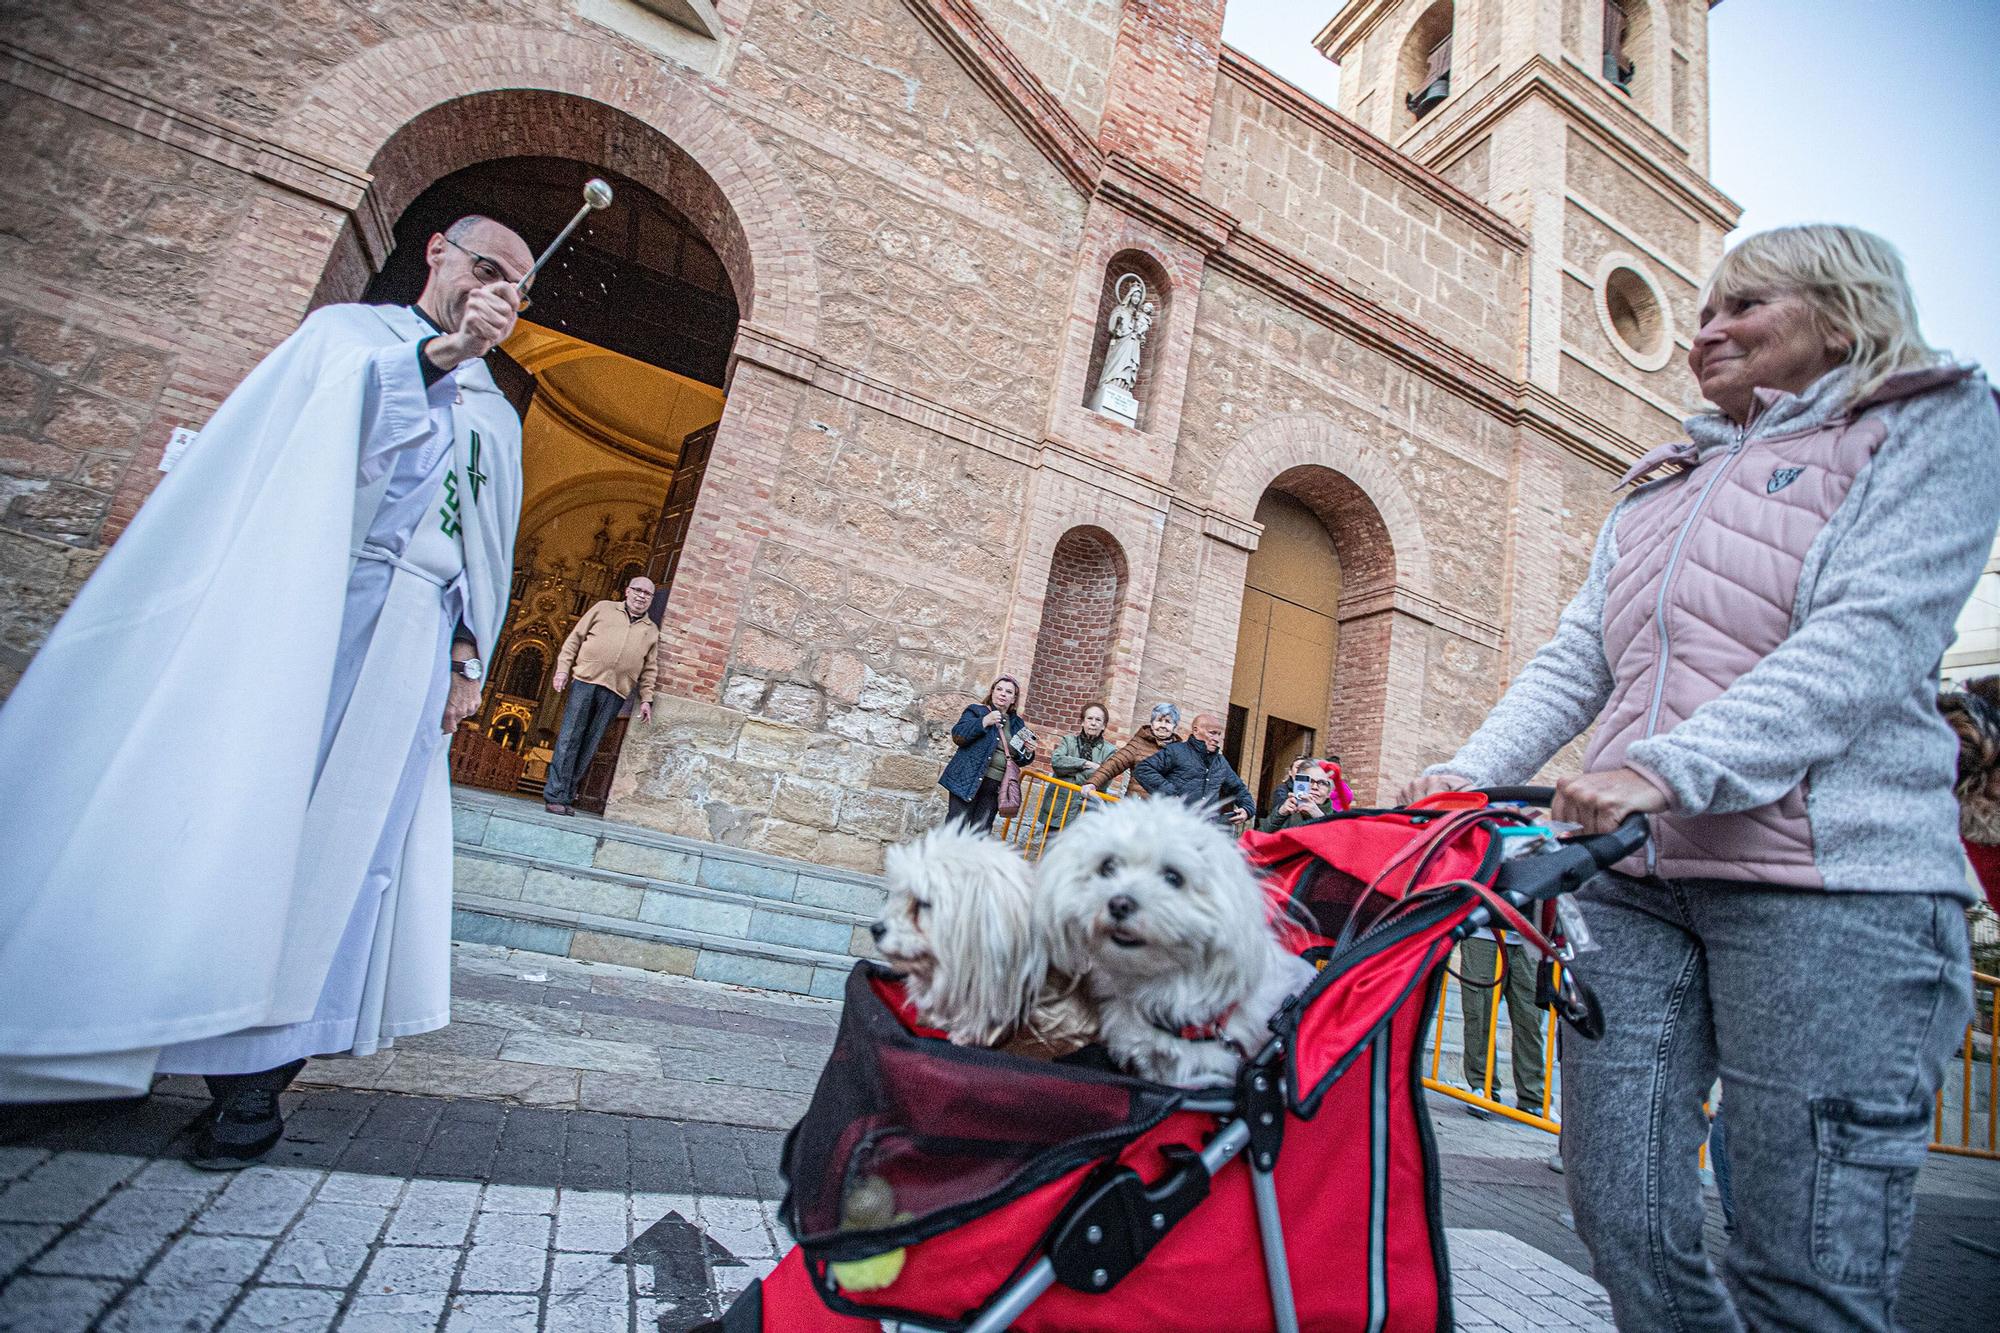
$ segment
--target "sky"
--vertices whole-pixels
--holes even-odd
[[[2000,107],[2000,4],[1993,0],[1726,0],[1711,11],[1711,180],[1744,209],[1739,233],[1802,221],[1841,221],[1869,227],[1897,244],[1908,263],[1926,337],[1935,345],[1994,367],[2000,359]],[[1337,104],[1338,72],[1310,43],[1341,0],[1229,0],[1223,38],[1327,104]]]

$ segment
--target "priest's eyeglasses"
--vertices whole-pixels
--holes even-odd
[[[471,250],[446,236],[444,241],[470,258],[472,274],[481,285],[490,285],[497,282],[514,282],[503,267],[495,260]],[[517,310],[524,312],[532,305],[531,297],[524,291],[519,294]]]

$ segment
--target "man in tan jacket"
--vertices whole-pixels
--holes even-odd
[[[642,576],[630,580],[623,601],[606,600],[595,603],[579,620],[562,645],[551,684],[557,692],[563,692],[575,677],[544,786],[545,809],[568,816],[576,787],[609,726],[636,685],[639,693],[638,717],[650,722],[652,693],[656,679],[660,628],[648,614],[655,592],[653,582]]]

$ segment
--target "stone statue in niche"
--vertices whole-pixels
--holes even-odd
[[[1087,406],[1135,426],[1139,408],[1134,392],[1140,368],[1143,346],[1156,318],[1156,303],[1147,299],[1144,280],[1136,273],[1121,274],[1114,286],[1115,304],[1106,325],[1108,338],[1102,371]]]

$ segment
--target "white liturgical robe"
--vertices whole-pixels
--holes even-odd
[[[316,312],[232,394],[86,585],[0,713],[0,806],[19,816],[18,834],[0,845],[0,1102],[143,1092],[155,1072],[248,1073],[318,1053],[365,1053],[448,1021],[451,846],[446,737],[440,733],[452,628],[464,622],[489,658],[505,612],[520,499],[520,423],[481,362],[468,362],[426,387],[415,345],[435,330],[407,307],[332,306]]]

